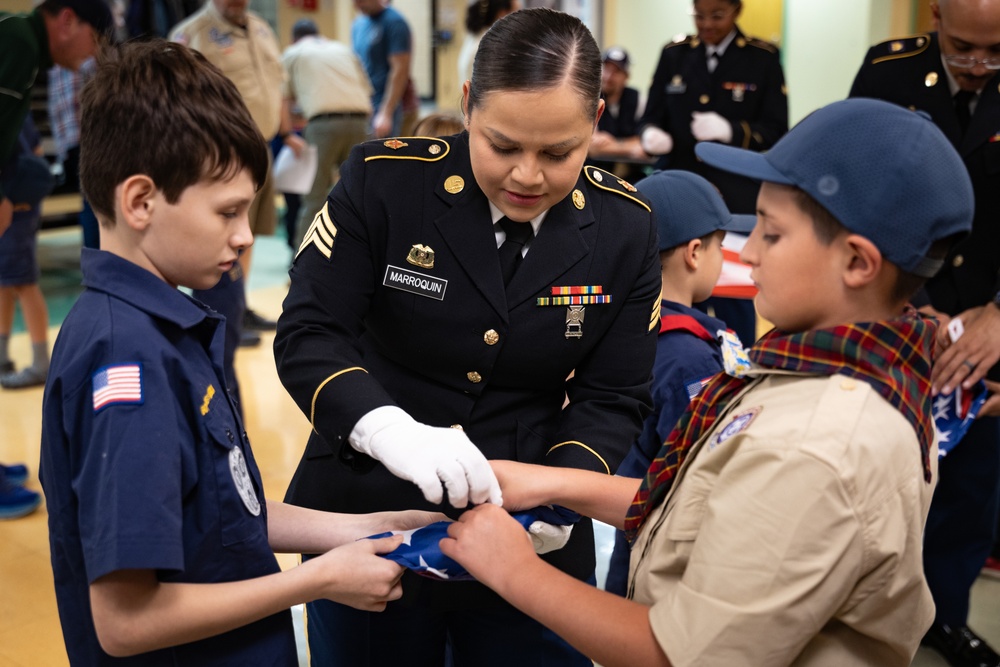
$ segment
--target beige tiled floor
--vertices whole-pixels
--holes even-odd
[[[67,665],[55,604],[48,554],[45,506],[30,517],[0,523],[0,667],[63,667]],[[248,430],[269,497],[281,497],[297,463],[309,429],[308,422],[293,403],[277,379],[271,348],[273,335],[267,334],[260,347],[240,350],[237,355],[237,371],[240,379]],[[28,462],[36,474],[39,455],[41,389],[0,392],[0,462]],[[973,592],[973,608],[970,624],[995,646],[1000,647],[1000,581],[980,579]],[[262,315],[277,316],[285,287],[258,289],[251,296],[251,303]],[[26,335],[18,334],[12,341],[12,354],[17,359],[27,359],[30,353]],[[934,667],[946,665],[934,654],[921,650],[913,664],[919,667]],[[294,566],[296,558],[283,556],[281,562],[284,567]],[[39,490],[37,478],[33,475],[28,486]]]

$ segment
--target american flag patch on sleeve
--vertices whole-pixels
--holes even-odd
[[[93,395],[93,408],[96,412],[107,406],[117,404],[143,404],[142,380],[141,367],[139,363],[130,363],[109,366],[99,370],[92,375]]]
[[[710,375],[702,379],[690,382],[685,385],[689,397],[689,401],[695,398],[714,376]]]

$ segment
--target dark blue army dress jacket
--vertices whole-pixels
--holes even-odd
[[[295,504],[347,513],[416,508],[450,510],[427,504],[417,487],[352,449],[347,438],[359,418],[377,407],[396,404],[421,423],[439,427],[460,426],[489,459],[505,459],[613,473],[634,439],[650,406],[649,385],[658,329],[660,281],[656,234],[647,202],[631,185],[593,167],[585,167],[571,195],[551,208],[505,293],[490,208],[472,173],[467,134],[440,139],[412,138],[370,141],[354,148],[323,210],[317,214],[292,266],[290,288],[278,326],[275,348],[279,377],[314,428],[286,499]],[[594,571],[593,541],[590,523],[580,522],[568,546],[548,560],[581,577]]]
[[[870,49],[851,89],[850,96],[877,98],[927,113],[953,144],[965,163],[972,181],[975,198],[975,212],[971,234],[953,248],[940,272],[927,283],[926,289],[933,307],[952,315],[989,302],[1000,288],[1000,138],[1000,73],[996,74],[983,88],[967,130],[962,134],[935,33],[883,42]]]

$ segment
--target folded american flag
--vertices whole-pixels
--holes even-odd
[[[947,396],[940,394],[933,399],[933,418],[938,437],[939,457],[943,457],[955,447],[965,434],[978,415],[981,408],[987,398],[988,393],[984,382],[980,381],[968,391],[959,388]]]
[[[462,566],[442,553],[439,547],[440,540],[447,536],[447,531],[450,521],[440,521],[420,528],[406,531],[392,531],[370,536],[366,539],[377,539],[399,534],[404,536],[404,542],[393,551],[382,556],[399,564],[421,575],[438,580],[459,581],[469,581],[475,579]],[[515,512],[510,515],[527,530],[536,520],[555,525],[573,525],[580,519],[580,515],[566,508],[542,506],[530,510]]]

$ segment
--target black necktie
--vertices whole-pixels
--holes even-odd
[[[504,285],[508,285],[522,259],[522,250],[525,244],[533,236],[533,230],[530,222],[520,223],[511,220],[504,216],[499,222],[505,233],[506,237],[499,249],[499,256]]]
[[[970,104],[975,97],[975,92],[969,91],[961,90],[955,94],[954,99],[956,114],[963,137],[971,119],[971,115]]]
[[[710,73],[714,73],[715,70],[718,64],[718,53],[712,52],[707,59],[707,68]]]

